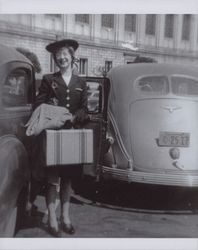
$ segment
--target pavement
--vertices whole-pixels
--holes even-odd
[[[63,238],[198,238],[198,215],[191,212],[186,211],[186,213],[164,213],[154,212],[150,210],[145,210],[145,211],[125,209],[121,207],[113,207],[98,203],[95,203],[89,200],[83,198],[77,195],[73,195],[71,202],[71,214],[70,214],[72,222],[77,232],[73,235],[68,235],[63,232],[62,235]],[[49,238],[53,237],[49,233],[47,227],[47,213],[45,204],[45,200],[43,196],[38,196],[35,203],[38,208],[31,217],[24,218],[24,223],[17,233],[15,237],[20,238]],[[58,202],[57,211],[57,215],[60,216],[60,206]]]

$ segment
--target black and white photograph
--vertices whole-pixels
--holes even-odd
[[[27,239],[56,240],[57,244],[62,240],[95,239],[99,240],[118,239],[156,239],[169,240],[169,248],[173,239],[198,239],[198,13],[184,12],[180,13],[168,11],[163,13],[151,12],[138,13],[134,11],[122,13],[110,12],[78,12],[68,13],[64,11],[36,13],[4,13],[0,7],[0,173],[0,239],[21,239],[21,244]],[[198,249],[196,243],[192,249]]]

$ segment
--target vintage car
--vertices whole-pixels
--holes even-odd
[[[0,237],[8,237],[13,235],[15,230],[17,214],[19,215],[23,206],[25,197],[24,192],[27,186],[27,182],[29,179],[28,150],[29,146],[25,132],[24,124],[27,122],[32,112],[31,105],[34,99],[35,92],[34,87],[34,72],[33,67],[29,60],[27,59],[13,48],[9,48],[2,45],[0,47],[0,77],[1,81],[0,86],[0,145],[0,205],[1,203],[0,210]]]
[[[198,187],[198,83],[198,68],[185,65],[182,66],[173,64],[147,63],[139,63],[115,67],[109,72],[109,76],[111,88],[110,93],[108,114],[109,122],[108,134],[112,139],[112,144],[101,165],[101,174],[104,178],[108,178],[132,182],[175,186],[194,187]]]

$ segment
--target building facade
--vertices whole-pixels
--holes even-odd
[[[80,46],[76,54],[78,58],[78,66],[79,74],[92,76],[99,75],[104,71],[108,71],[111,67],[132,62],[139,55],[153,58],[159,62],[165,62],[185,64],[198,64],[198,15],[185,14],[86,14],[0,14],[0,43],[15,47],[21,47],[26,48],[35,53],[38,57],[42,67],[42,74],[48,73],[54,71],[54,64],[50,54],[44,49],[47,44],[62,38],[71,38],[79,40]]]

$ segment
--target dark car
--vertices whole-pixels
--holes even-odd
[[[8,47],[1,45],[0,48],[0,111],[0,185],[0,237],[9,237],[13,236],[15,229],[17,217],[19,213],[20,202],[26,204],[20,200],[25,197],[22,193],[27,184],[29,178],[28,155],[30,144],[29,144],[25,135],[25,129],[24,125],[28,120],[32,112],[32,105],[35,93],[34,88],[34,72],[33,67],[29,60],[13,48]]]

